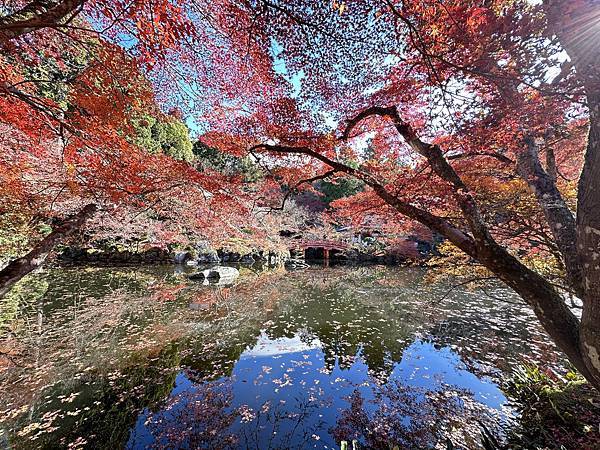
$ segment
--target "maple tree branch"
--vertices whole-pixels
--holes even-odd
[[[299,186],[303,184],[312,183],[316,181],[323,180],[330,177],[334,175],[337,171],[332,169],[322,174],[311,177],[311,178],[299,180],[294,186],[294,189],[298,188]]]
[[[279,207],[273,207],[269,208],[269,211],[283,211],[285,207],[286,202],[293,193],[297,192],[298,187],[302,185],[302,184],[311,183],[315,181],[322,180],[327,178],[333,175],[338,171],[334,170],[330,170],[322,174],[310,178],[299,180],[292,188],[288,189]]]
[[[372,175],[362,170],[331,159],[326,156],[307,147],[291,147],[278,145],[264,144],[260,144],[252,147],[251,151],[261,149],[277,153],[290,154],[303,154],[319,160],[328,165],[337,171],[346,173],[360,179],[370,186],[384,202],[405,216],[417,221],[425,225],[431,229],[445,236],[458,247],[468,254],[472,255],[477,253],[476,247],[472,237],[457,228],[449,222],[442,218],[402,200],[388,191],[382,182],[378,180]]]
[[[516,162],[501,153],[495,152],[473,152],[471,153],[465,153],[450,155],[446,157],[449,160],[455,160],[481,156],[482,157],[488,157],[496,159],[501,162],[507,164],[513,164]]]
[[[538,318],[546,330],[581,372],[588,377],[591,373],[585,363],[580,347],[580,321],[566,305],[563,298],[556,290],[554,285],[541,275],[528,267],[511,254],[494,239],[482,217],[475,199],[469,189],[445,157],[440,147],[422,141],[408,124],[402,120],[395,106],[390,107],[374,107],[368,108],[349,120],[341,138],[349,136],[352,130],[362,119],[375,115],[391,119],[399,133],[413,150],[425,157],[434,172],[451,186],[454,197],[473,235],[468,245],[458,245],[454,237],[447,234],[448,230],[436,229],[416,215],[414,211],[408,210],[400,200],[392,196],[381,186],[372,186],[377,194],[403,214],[416,220],[441,234],[466,253],[480,262],[520,295],[532,307]]]
[[[354,175],[362,179],[365,178],[372,178],[371,175],[340,162],[333,160],[322,154],[315,151],[308,147],[303,146],[299,147],[295,147],[272,144],[257,144],[249,149],[249,152],[253,152],[257,150],[264,150],[276,153],[287,154],[303,154],[318,160],[339,171]]]
[[[347,120],[345,128],[339,140],[346,140],[350,138],[350,135],[353,130],[360,122],[369,117],[373,116],[388,117],[393,119],[397,117],[399,118],[396,107],[394,106],[384,107],[376,106],[372,106],[365,109],[360,112],[355,116]]]
[[[39,98],[28,94],[16,88],[15,85],[11,85],[4,81],[0,81],[0,95],[5,94],[3,95],[11,96],[26,103],[34,109],[42,113],[68,131],[75,134],[77,131],[61,117],[64,113],[58,109],[53,110],[51,105],[47,104],[43,98]]]
[[[481,217],[478,206],[466,185],[445,157],[439,146],[427,143],[421,140],[411,126],[401,118],[396,106],[384,107],[373,106],[364,110],[348,121],[347,125],[341,137],[346,140],[354,127],[361,121],[371,116],[375,115],[391,119],[396,129],[412,149],[425,158],[438,177],[447,182],[452,186],[455,199],[468,222],[474,237],[482,245],[487,242],[493,241],[487,226]]]
[[[282,201],[280,206],[275,208],[270,208],[269,211],[284,211],[285,205],[291,194],[297,192],[299,186],[303,184],[308,184],[312,183],[316,181],[325,179],[333,175],[338,171],[333,169],[310,178],[300,180],[296,183],[294,185],[291,189],[288,189]]]
[[[79,211],[68,217],[56,227],[44,238],[27,254],[10,262],[7,266],[0,270],[0,299],[8,292],[12,286],[26,275],[40,266],[54,247],[78,231],[85,223],[98,209],[95,204],[88,204]]]
[[[41,28],[51,27],[55,27],[59,25],[60,21],[70,16],[68,20],[70,22],[76,13],[80,11],[82,7],[87,0],[34,0],[18,10],[0,18],[0,46],[16,38]]]

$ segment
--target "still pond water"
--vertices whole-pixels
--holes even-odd
[[[280,269],[257,272],[245,268],[234,286],[206,286],[186,279],[186,267],[159,266],[138,268],[91,268],[57,269],[31,277],[2,302],[0,349],[0,448],[28,449],[39,448],[167,448],[340,449],[340,440],[357,440],[365,448],[445,448],[448,437],[460,448],[478,448],[480,421],[492,429],[513,420],[513,406],[501,389],[501,382],[519,363],[536,362],[559,366],[563,360],[536,323],[531,311],[506,289],[491,284],[486,290],[450,289],[452,283],[431,281],[431,273],[412,268],[356,267],[315,268],[291,272]]]

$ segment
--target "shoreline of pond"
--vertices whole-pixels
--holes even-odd
[[[162,264],[199,266],[219,264],[224,265],[237,265],[248,267],[256,265],[274,267],[282,265],[293,266],[329,264],[358,266],[362,265],[405,266],[423,266],[427,258],[414,259],[392,254],[373,255],[355,250],[327,258],[311,256],[302,258],[290,256],[290,253],[261,250],[257,250],[247,253],[231,252],[220,250],[201,253],[187,250],[183,251],[154,247],[139,251],[123,250],[101,251],[90,248],[68,247],[59,252],[52,265],[56,267],[89,266],[102,267],[140,266]]]

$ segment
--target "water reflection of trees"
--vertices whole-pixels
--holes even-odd
[[[161,410],[149,414],[145,422],[146,428],[153,438],[152,448],[167,448],[172,449],[181,448],[219,450],[234,447],[239,441],[239,437],[232,433],[229,429],[233,422],[240,416],[240,412],[231,408],[233,396],[229,382],[215,382],[196,385],[193,390],[183,392],[170,398]]]
[[[448,311],[447,315],[434,322],[427,330],[424,339],[434,344],[436,348],[450,347],[458,355],[471,372],[481,376],[491,376],[496,377],[504,373],[511,373],[516,367],[533,359],[541,361],[548,367],[560,368],[563,359],[555,346],[535,323],[535,318],[528,306],[503,303],[500,299],[508,296],[504,289],[496,298],[487,297],[477,292],[465,292],[461,295],[447,300],[441,307]],[[468,296],[477,296],[477,300],[461,301]]]
[[[108,373],[102,373],[92,370],[73,379],[61,380],[41,391],[40,396],[32,404],[28,405],[28,414],[17,418],[11,427],[19,432],[11,435],[10,440],[11,448],[18,449],[45,448],[65,448],[70,444],[76,442],[87,448],[123,448],[127,441],[131,427],[135,424],[138,413],[141,409],[158,404],[169,395],[174,385],[178,367],[180,360],[176,346],[171,345],[150,358],[141,356],[130,361],[129,365]]]
[[[9,294],[7,302],[1,306],[10,306],[11,314],[4,323],[0,340],[1,349],[12,348],[14,354],[8,364],[0,368],[0,392],[3,409],[0,420],[12,448],[60,448],[74,442],[85,443],[94,448],[120,448],[126,441],[130,426],[135,422],[138,410],[165,398],[172,388],[180,357],[176,346],[169,344],[181,336],[181,330],[168,329],[169,320],[177,309],[175,305],[165,300],[151,301],[157,287],[171,288],[181,281],[163,267],[152,270],[89,268],[50,271],[28,278]]]
[[[495,419],[486,408],[473,400],[471,393],[452,386],[445,386],[439,391],[404,385],[396,381],[381,385],[375,384],[370,387],[369,394],[365,396],[357,389],[348,397],[348,407],[340,412],[336,423],[332,426],[320,418],[326,404],[305,398],[295,398],[293,405],[285,405],[269,400],[253,408],[247,405],[233,407],[232,380],[226,379],[208,383],[198,383],[192,388],[172,397],[163,408],[145,417],[146,429],[153,438],[152,448],[188,448],[211,449],[258,448],[262,450],[279,449],[301,449],[313,447],[325,432],[330,432],[336,442],[357,440],[363,449],[431,449],[445,447],[447,441],[460,444],[460,448],[480,448],[480,424],[485,423],[489,426]]]
[[[342,411],[336,425],[331,430],[337,442],[357,440],[361,444],[361,448],[376,449],[423,449],[446,448],[447,441],[460,442],[461,448],[481,448],[478,441],[479,431],[479,422],[486,421],[487,412],[482,406],[472,401],[471,393],[447,385],[442,391],[432,391],[406,386],[398,382],[392,382],[385,385],[373,387],[373,398],[367,401],[359,391],[355,390],[348,400],[349,404],[348,408]]]
[[[183,367],[195,386],[230,375],[242,352],[254,346],[263,330],[270,339],[299,336],[306,344],[319,340],[328,372],[336,365],[347,370],[359,354],[373,376],[384,382],[417,333],[439,347],[452,346],[473,373],[480,373],[482,363],[504,370],[507,360],[517,352],[527,353],[544,346],[531,340],[541,338],[538,330],[530,328],[526,313],[519,319],[518,308],[502,313],[495,304],[462,291],[438,305],[433,302],[447,289],[443,286],[429,291],[419,284],[420,271],[379,268],[334,268],[301,272],[246,273],[231,287],[199,286],[168,269],[138,271],[130,269],[82,269],[51,272],[30,285],[30,295],[21,295],[10,307],[3,343],[11,342],[20,353],[0,374],[0,391],[9,408],[5,412],[14,414],[5,424],[11,431],[11,445],[16,448],[58,446],[83,436],[92,444],[107,442],[114,448],[123,446],[140,410],[147,408],[163,411],[161,403],[170,394],[176,373]],[[262,419],[281,423],[288,412],[273,410]],[[27,434],[17,434],[33,424],[41,426]],[[409,409],[413,402],[399,395]]]
[[[327,370],[331,371],[337,362],[342,369],[348,369],[359,354],[367,365],[371,373],[385,380],[397,362],[401,359],[404,348],[409,344],[419,322],[419,312],[410,305],[403,308],[401,316],[394,311],[392,301],[398,293],[379,291],[357,291],[353,285],[354,278],[330,278],[325,282],[317,283],[313,280],[303,280],[295,286],[295,301],[284,304],[281,312],[267,332],[270,338],[291,337],[301,329],[300,336],[308,343],[317,338],[321,344]]]
[[[385,268],[333,268],[326,270],[313,270],[245,281],[227,291],[227,301],[220,300],[218,288],[193,294],[194,304],[202,303],[210,306],[201,312],[207,320],[219,319],[201,336],[193,336],[188,342],[184,365],[191,367],[202,377],[228,376],[241,353],[255,344],[265,323],[267,336],[272,339],[291,338],[297,335],[308,345],[317,338],[321,343],[327,371],[331,371],[336,363],[343,369],[349,368],[357,355],[361,356],[371,372],[383,380],[387,378],[422,321],[422,315],[417,302],[404,303],[399,306],[396,300],[411,296],[414,291],[414,273],[393,279]],[[387,285],[393,281],[393,288]]]
[[[301,450],[307,448],[317,434],[326,432],[326,424],[322,419],[313,420],[318,416],[322,403],[297,398],[291,406],[267,401],[258,407],[252,408],[247,405],[233,406],[232,380],[228,378],[219,381],[194,384],[194,387],[170,398],[163,409],[149,414],[145,421],[146,429],[152,437],[152,448],[185,448],[218,450],[222,449],[245,448]],[[233,429],[234,422],[242,425]]]
[[[259,295],[260,275],[249,276],[236,287],[242,300],[251,292],[255,301],[233,302],[220,287],[205,287],[187,282],[184,274],[174,273],[171,267],[155,267],[151,270],[140,268],[83,268],[51,271],[31,278],[16,294],[6,315],[0,339],[3,350],[11,348],[14,354],[0,370],[0,393],[5,406],[0,423],[7,430],[12,448],[66,447],[69,443],[78,442],[92,448],[122,448],[140,410],[155,406],[166,398],[173,388],[175,377],[181,365],[198,368],[198,378],[217,377],[230,371],[244,349],[256,342],[265,305],[275,307]],[[208,296],[212,302],[207,310],[197,311],[188,307],[199,296]],[[271,274],[262,280],[274,286],[279,275]]]

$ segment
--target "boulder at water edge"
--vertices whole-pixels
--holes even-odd
[[[201,272],[195,273],[189,276],[189,279],[194,280],[200,281],[207,280],[219,280],[219,284],[223,284],[223,282],[231,282],[236,279],[239,275],[239,271],[233,267],[221,266],[215,266]]]

